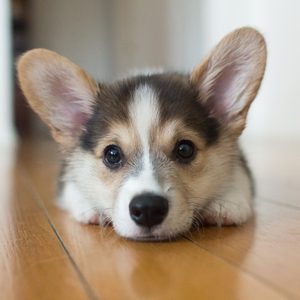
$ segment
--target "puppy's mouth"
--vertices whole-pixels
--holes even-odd
[[[166,235],[167,236],[161,236],[150,235],[146,236],[141,236],[131,237],[127,238],[127,239],[139,242],[169,242],[174,241],[178,239],[178,236],[171,237]]]
[[[126,239],[134,241],[143,242],[170,242],[178,240],[180,238],[181,234],[174,235],[162,234],[154,234],[152,229],[143,229],[143,232],[142,232],[138,235],[130,237],[126,237]]]

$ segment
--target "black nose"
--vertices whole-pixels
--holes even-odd
[[[162,223],[168,212],[168,200],[163,197],[149,193],[145,193],[134,197],[131,201],[129,207],[130,214],[131,218],[135,221],[135,223],[141,226],[150,227]]]

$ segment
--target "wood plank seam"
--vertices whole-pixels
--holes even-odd
[[[85,291],[86,291],[88,297],[92,300],[99,300],[92,288],[83,274],[74,259],[72,255],[66,246],[63,240],[51,219],[46,207],[38,192],[35,188],[31,180],[31,178],[27,171],[26,171],[24,167],[23,166],[21,170],[19,171],[23,173],[23,175],[24,179],[31,190],[33,196],[37,204],[41,209],[45,215],[46,218],[50,226],[58,240],[63,250],[66,254]]]

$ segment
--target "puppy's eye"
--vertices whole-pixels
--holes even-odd
[[[115,169],[119,168],[122,164],[123,160],[123,154],[121,148],[115,145],[108,145],[104,150],[104,156],[103,161],[106,166],[111,169]]]
[[[187,163],[191,161],[194,158],[195,154],[195,147],[193,143],[189,140],[182,140],[176,143],[174,150],[174,153],[176,157],[179,161],[183,163]]]

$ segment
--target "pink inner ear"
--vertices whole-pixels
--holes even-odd
[[[238,71],[236,70],[234,66],[230,66],[223,70],[222,73],[216,79],[212,87],[212,96],[207,102],[209,109],[216,117],[227,121],[230,117],[230,113],[234,110],[234,105],[236,100],[233,92],[236,79],[238,75]]]
[[[50,108],[51,114],[50,118],[54,126],[59,129],[63,131],[69,135],[76,135],[83,127],[87,122],[91,114],[91,100],[83,97],[86,93],[82,92],[78,82],[69,78],[66,78],[66,76],[61,76],[60,78],[56,77],[52,78],[50,82],[50,86],[51,94],[53,102],[49,103],[52,107]],[[74,84],[78,85],[76,87],[70,86],[70,84],[74,85]]]
[[[64,121],[63,119],[64,127],[68,129],[72,135],[76,133],[79,130],[83,128],[87,122],[89,118],[88,114],[81,111],[82,107],[74,102],[70,101],[64,105],[61,112],[59,112],[63,115],[61,116],[66,119]],[[69,122],[64,122],[67,120]]]

